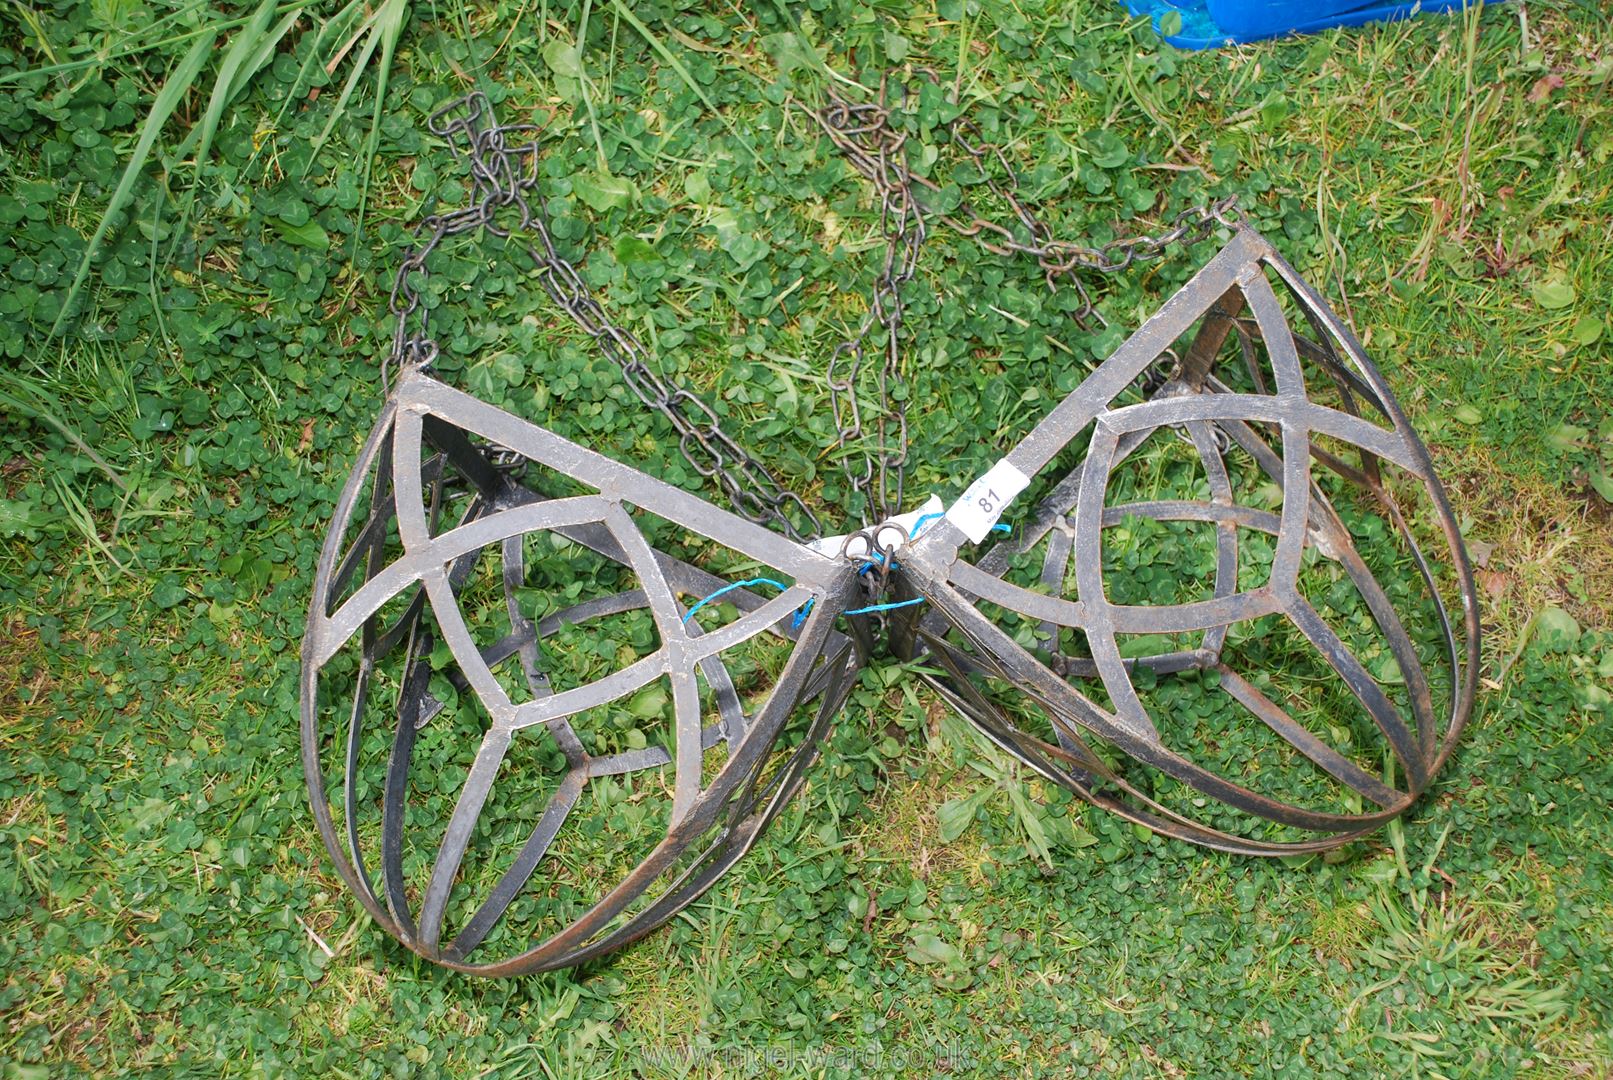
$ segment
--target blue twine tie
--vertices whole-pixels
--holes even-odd
[[[808,600],[803,606],[796,611],[792,620],[791,629],[798,630],[803,625],[812,609],[815,604],[815,597]]]
[[[932,521],[946,517],[945,512],[933,512],[921,516],[915,522],[908,536],[910,540],[916,538],[925,525]],[[1003,523],[998,523],[991,526],[993,532],[1011,533],[1011,526]]]
[[[844,611],[845,616],[875,613],[914,606],[925,602],[924,596],[904,601],[879,604]]]
[[[749,586],[768,585],[784,593],[790,587],[771,578],[755,577],[726,585],[696,602],[682,617],[684,624],[703,607],[729,592]],[[910,607],[925,602],[923,596],[905,601],[872,605],[844,611],[844,615],[870,614]],[[814,606],[816,598],[812,597],[795,612],[791,624],[792,631],[798,629],[803,625]],[[867,560],[858,572],[860,577],[873,568],[888,562],[890,569],[899,569],[899,564],[892,560],[888,552],[882,552],[880,560]],[[925,525],[932,521],[945,517],[944,511],[922,515],[910,530],[908,538],[914,539]],[[993,531],[1011,533],[1011,526],[999,523],[992,526]]]
[[[904,608],[924,603],[924,596],[904,601],[871,605],[844,611],[845,615],[871,614]],[[945,517],[945,512],[933,512],[921,516],[915,522],[908,535],[909,540],[915,539],[926,524]],[[1011,533],[1011,526],[1002,522],[992,525],[992,531]],[[859,571],[859,576],[866,574],[869,569],[878,564],[869,560]],[[890,567],[895,570],[899,565],[892,562]]]
[[[782,592],[787,590],[788,586],[770,578],[759,577],[747,579],[727,585],[719,589],[695,603],[681,619],[685,624],[701,608],[725,594],[735,590],[749,586],[762,585],[768,585]]]

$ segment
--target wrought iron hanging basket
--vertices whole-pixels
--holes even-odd
[[[635,941],[688,904],[741,857],[801,785],[861,666],[880,655],[922,660],[923,677],[990,740],[1050,783],[1168,836],[1239,854],[1318,852],[1366,834],[1411,807],[1446,761],[1472,707],[1479,645],[1478,607],[1458,528],[1425,450],[1377,369],[1343,323],[1258,233],[1229,221],[1222,249],[1000,461],[944,510],[910,513],[816,546],[799,542],[468,395],[407,361],[339,499],[318,568],[303,654],[301,743],[315,819],[339,874],[377,923],[419,955],[457,970],[505,976],[575,964]],[[472,140],[484,210],[529,153],[482,126]],[[1009,534],[993,531],[1010,502],[1021,509]]]

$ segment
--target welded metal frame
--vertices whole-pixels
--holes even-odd
[[[688,904],[739,858],[798,787],[859,666],[881,653],[928,660],[930,683],[992,741],[1054,783],[1158,832],[1223,851],[1267,856],[1325,850],[1371,831],[1411,806],[1445,762],[1471,710],[1478,672],[1479,624],[1472,576],[1456,523],[1425,448],[1351,332],[1259,234],[1240,224],[1224,248],[1005,457],[1024,476],[1038,479],[1077,439],[1090,438],[1083,461],[1054,484],[1009,540],[980,556],[950,516],[917,534],[876,526],[827,556],[447,386],[416,367],[406,367],[343,492],[318,568],[303,655],[302,750],[317,825],[340,875],[380,925],[420,955],[456,970],[505,976],[575,964],[636,940]],[[671,827],[650,855],[571,926],[513,958],[478,962],[474,949],[530,879],[587,777],[670,765],[675,777]],[[1165,745],[1130,681],[1137,664],[1161,673],[1211,668],[1231,695],[1315,765],[1377,808],[1361,814],[1324,813],[1262,795],[1193,761],[1190,750]],[[465,781],[417,912],[403,892],[398,854],[415,731],[436,713],[423,661],[434,645],[420,622],[428,606],[471,691],[494,718]],[[1286,617],[1308,638],[1375,721],[1397,764],[1398,785],[1366,773],[1320,740],[1223,660],[1228,626],[1272,613]],[[458,938],[441,941],[444,905],[513,733],[542,723],[557,737],[571,772],[512,868]],[[1317,464],[1368,492],[1408,543],[1437,607],[1452,691],[1447,714],[1435,716],[1426,678],[1408,634],[1311,474]],[[1218,541],[1213,598],[1157,608],[1113,605],[1103,593],[1102,532],[1124,515],[1213,523]],[[644,588],[531,623],[519,614],[520,536],[548,529],[635,570]],[[625,508],[636,506],[778,570],[794,582],[776,598],[732,590],[741,618],[706,635],[676,596],[710,594],[728,583],[650,547]],[[594,683],[561,693],[548,692],[541,648],[558,626],[633,607],[648,607],[663,640],[656,654]],[[1363,595],[1407,681],[1414,728],[1300,593],[1296,576],[1307,545],[1339,563]],[[360,721],[371,674],[383,661],[404,666],[385,794],[381,887],[377,890],[352,823]],[[658,746],[610,760],[587,756],[565,719],[664,676],[674,685],[676,760]],[[1198,452],[1212,488],[1210,500],[1105,505],[1106,482],[1118,464],[1163,426],[1180,430]],[[726,684],[720,650],[759,634],[779,634],[796,644],[771,698],[750,717],[731,700],[705,725],[693,687],[697,668],[715,688]],[[1088,736],[1251,817],[1314,834],[1304,841],[1276,842],[1235,835],[1160,804],[1088,746]],[[361,657],[347,738],[344,831],[336,827],[321,763],[320,672],[356,637]],[[512,635],[487,649],[472,640],[456,602],[469,559],[492,544],[502,545]],[[1448,546],[1462,613],[1454,625],[1433,572],[1381,470],[1384,462],[1420,483]],[[980,600],[1086,636],[1092,656],[1039,661],[979,610]],[[1221,447],[1239,445],[1284,493],[1278,513],[1234,502]],[[1213,362],[1234,333],[1247,359],[1258,345],[1270,359],[1276,383],[1236,394],[1218,379]],[[1270,581],[1259,589],[1237,591],[1237,531],[1253,529],[1276,537]],[[1036,593],[1002,579],[1011,557],[1046,541],[1045,583],[1056,587],[1074,567],[1076,596]],[[1022,731],[977,681],[996,677],[1051,719],[1057,745]],[[789,715],[806,702],[816,702],[810,733],[763,791],[756,780]],[[521,485],[509,460],[534,461],[599,492],[550,500]],[[1115,646],[1116,633],[1201,633],[1198,647],[1127,661]],[[1197,337],[1147,401],[1117,402],[1197,326]],[[438,489],[450,469],[476,490],[457,525],[443,529]],[[516,655],[535,697],[513,705],[489,668]],[[1307,396],[1302,360],[1327,373],[1346,407],[1324,407]],[[849,637],[833,628],[840,615],[869,604],[869,581],[884,600],[927,603],[849,618]],[[727,738],[730,760],[709,783],[700,782],[701,748]],[[1315,433],[1356,447],[1361,463],[1352,465],[1313,443]],[[1309,323],[1310,337],[1289,326],[1276,287],[1284,288]],[[1098,677],[1115,707],[1101,708],[1077,684]],[[395,623],[382,625],[382,605],[404,594],[412,599]],[[404,554],[386,562],[385,537],[394,525]],[[351,546],[343,541],[358,513],[369,515]],[[628,908],[662,882],[646,908]],[[358,500],[373,473],[370,505]]]
[[[1221,850],[1252,855],[1298,854],[1331,848],[1370,832],[1409,808],[1446,761],[1470,713],[1477,682],[1480,627],[1474,582],[1459,529],[1428,455],[1383,379],[1348,328],[1262,237],[1243,226],[1213,259],[1006,456],[1023,474],[1037,475],[1076,437],[1091,433],[1084,460],[1056,484],[1009,542],[999,544],[975,565],[962,556],[967,538],[950,522],[927,533],[900,555],[905,594],[925,597],[924,608],[902,609],[895,636],[907,655],[926,653],[943,673],[930,678],[943,695],[993,741],[1044,776],[1092,802],[1170,836]],[[1378,808],[1362,814],[1322,813],[1265,796],[1206,768],[1164,743],[1131,683],[1136,664],[1163,673],[1212,668],[1228,692],[1313,764]],[[1367,710],[1393,753],[1401,785],[1386,784],[1319,739],[1221,658],[1230,625],[1274,614],[1289,618]],[[1356,550],[1351,535],[1312,478],[1313,461],[1368,492],[1408,544],[1436,608],[1453,690],[1447,715],[1435,716],[1426,675],[1398,615]],[[1151,608],[1115,605],[1104,595],[1101,532],[1128,516],[1214,523],[1218,555],[1213,599]],[[1416,731],[1297,588],[1302,549],[1310,545],[1342,566],[1365,600],[1406,680]],[[1153,433],[1166,425],[1183,431],[1198,452],[1212,491],[1211,500],[1104,505],[1108,476]],[[1160,805],[1094,753],[1082,733],[1094,734],[1136,761],[1254,818],[1318,834],[1310,840],[1274,842],[1233,835]],[[1444,538],[1462,605],[1460,643],[1431,568],[1381,471],[1386,461],[1421,483]],[[1092,657],[1057,657],[1057,672],[1027,652],[973,605],[982,599],[1055,627],[1082,630]],[[1216,378],[1211,362],[1230,334],[1237,332],[1246,360],[1258,341],[1268,350],[1277,383],[1265,393],[1233,393]],[[1220,440],[1241,446],[1284,493],[1278,514],[1233,503]],[[1004,681],[1033,700],[1052,723],[1058,746],[1022,731],[970,681],[981,672]],[[1237,592],[1237,530],[1261,530],[1277,538],[1270,581],[1253,591]],[[1047,540],[1042,581],[1056,587],[1073,563],[1078,596],[1043,595],[1000,580],[1009,560]],[[1198,333],[1171,378],[1143,403],[1116,406],[1115,400],[1197,325]],[[1115,634],[1177,634],[1202,633],[1199,647],[1128,661],[1121,657]],[[1301,358],[1318,365],[1338,385],[1345,409],[1325,407],[1307,397]],[[1293,333],[1268,273],[1287,289],[1315,336]],[[1359,469],[1312,443],[1313,432],[1351,445],[1360,453]],[[1101,709],[1071,681],[1099,677],[1115,708]],[[1389,427],[1363,417],[1360,403],[1374,410]]]
[[[855,587],[855,571],[656,479],[643,475],[411,369],[400,379],[341,496],[321,558],[303,652],[302,721],[303,760],[317,825],[341,877],[379,924],[415,952],[444,966],[485,975],[512,975],[572,965],[635,940],[686,905],[738,858],[799,786],[858,664],[850,642],[832,627]],[[470,955],[528,882],[589,778],[668,766],[676,772],[668,835],[635,870],[564,931],[512,958],[479,964]],[[415,735],[441,708],[428,691],[432,641],[420,621],[428,606],[463,679],[493,720],[463,784],[420,904],[410,905],[401,874],[404,820]],[[445,908],[474,826],[516,732],[541,723],[563,748],[570,771],[528,841],[480,909],[453,940],[441,941]],[[537,531],[555,532],[635,571],[642,588],[550,615],[536,625],[521,615],[515,592],[522,578],[520,538]],[[795,585],[772,599],[741,589],[727,595],[742,617],[708,634],[686,619],[676,594],[703,595],[724,586],[722,578],[653,550],[627,511],[636,506],[789,574]],[[649,609],[663,644],[654,654],[601,680],[552,693],[541,657],[542,641],[560,627],[635,608]],[[355,808],[359,741],[371,674],[388,658],[404,667],[384,798],[380,890],[361,851]],[[677,759],[657,745],[607,758],[589,756],[566,718],[632,693],[663,676],[672,683]],[[320,674],[355,636],[361,645],[357,686],[348,722],[342,798],[346,828],[337,830],[321,762]],[[456,599],[474,557],[498,544],[513,633],[487,648],[476,645]],[[721,652],[763,633],[784,636],[797,644],[767,703],[746,716],[723,663]],[[523,486],[501,460],[516,456],[597,489],[599,495],[549,499]],[[808,736],[763,788],[757,788],[770,751],[795,708],[821,698]],[[439,531],[441,476],[451,466],[477,492],[457,525]],[[515,705],[491,670],[516,656],[534,696]],[[728,742],[729,758],[716,777],[701,784],[702,752],[720,737]],[[351,546],[341,547],[366,480],[373,475],[368,516]],[[702,725],[695,679],[698,669],[717,696],[720,716]],[[620,923],[613,921],[673,869],[678,874],[647,907]],[[383,626],[382,607],[402,594],[412,598],[397,621]],[[389,563],[382,558],[384,539],[394,524],[404,553]],[[812,609],[796,628],[796,612],[810,603]]]

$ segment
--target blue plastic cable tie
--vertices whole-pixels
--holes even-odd
[[[770,585],[781,592],[787,591],[788,586],[770,578],[758,577],[743,580],[723,587],[695,603],[685,614],[682,619],[686,624],[692,616],[704,606],[727,593],[744,587],[758,585]]]

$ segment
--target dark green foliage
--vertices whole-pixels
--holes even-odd
[[[199,132],[234,37],[253,26],[253,8],[52,0],[0,13],[0,781],[0,1077],[145,1069],[196,1075],[753,1075],[780,1053],[785,1075],[925,1075],[937,1047],[955,1075],[1570,1076],[1613,1069],[1613,739],[1610,735],[1613,449],[1606,294],[1613,220],[1607,17],[1594,4],[1516,6],[1200,57],[1165,49],[1108,3],[668,3],[414,5],[389,63],[384,40],[343,97],[364,43],[365,9],[308,3],[227,100],[204,154]],[[308,821],[295,736],[297,652],[311,571],[334,498],[380,402],[390,268],[422,214],[463,201],[466,185],[423,121],[431,107],[474,86],[542,125],[544,192],[558,239],[614,314],[832,521],[849,517],[822,373],[830,349],[862,317],[879,241],[876,208],[798,106],[820,100],[826,65],[872,86],[891,64],[933,64],[1015,162],[1058,235],[1100,242],[1231,192],[1357,325],[1433,449],[1482,566],[1487,678],[1469,740],[1411,818],[1339,857],[1287,865],[1222,857],[1166,842],[1018,776],[896,670],[866,671],[809,787],[738,870],[666,929],[608,963],[510,984],[471,983],[417,963],[358,920]],[[912,493],[957,494],[1194,269],[1183,257],[1092,286],[1106,324],[1076,325],[1037,271],[936,228],[908,299]],[[713,497],[606,362],[552,310],[514,252],[459,243],[436,255],[426,296],[445,378],[581,442]],[[1186,530],[1144,529],[1112,559],[1140,600],[1174,599],[1176,571],[1202,572],[1203,550]],[[154,102],[196,40],[219,38],[91,251]],[[917,159],[948,201],[981,189],[974,168],[943,152]],[[901,117],[915,144],[930,147],[955,107],[928,90]],[[1341,620],[1357,599],[1315,583]]]

